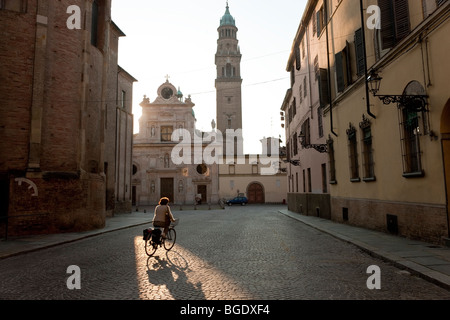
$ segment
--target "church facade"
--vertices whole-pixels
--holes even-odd
[[[198,131],[195,126],[196,122],[195,115],[193,110],[194,104],[189,97],[183,100],[183,94],[173,86],[168,80],[158,88],[156,98],[152,103],[146,96],[141,103],[142,115],[139,121],[139,133],[135,135],[133,147],[133,177],[132,181],[133,203],[138,206],[156,205],[161,197],[168,197],[172,204],[218,203],[218,164],[203,160],[203,152],[209,145],[204,138],[207,133]]]

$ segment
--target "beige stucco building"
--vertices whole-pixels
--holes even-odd
[[[228,159],[225,156],[219,167],[219,190],[220,198],[228,200],[240,195],[246,196],[250,204],[261,203],[287,203],[287,176],[286,163],[280,159],[279,144],[279,139],[271,138],[266,138],[261,140],[262,146],[262,152],[259,154],[249,154]],[[272,155],[268,146],[272,144],[274,140],[273,146],[278,149]]]
[[[450,31],[450,1],[377,0],[357,1],[308,1],[307,10],[312,10],[312,17],[315,21],[317,41],[320,45],[319,68],[325,68],[329,90],[319,91],[326,104],[324,117],[325,133],[327,137],[331,202],[331,218],[336,221],[392,233],[407,237],[440,243],[449,237],[449,148],[450,97],[446,78],[450,67],[447,56],[450,45],[448,38]],[[367,81],[382,78],[378,90],[371,91],[375,81]]]
[[[319,93],[327,82],[324,78],[325,69],[319,65],[319,56],[321,52],[321,46],[320,41],[317,37],[317,25],[314,18],[319,7],[318,2],[310,2],[303,15],[293,42],[286,69],[291,75],[291,87],[288,89],[281,108],[285,121],[287,155],[288,193],[288,208],[293,211],[330,219],[329,171],[326,138],[324,127],[323,109],[326,105]]]

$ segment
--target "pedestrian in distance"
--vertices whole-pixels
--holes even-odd
[[[169,202],[169,198],[165,197],[164,197],[160,199],[159,203],[155,208],[153,220],[152,222],[154,227],[159,227],[164,228],[162,236],[164,240],[165,238],[167,233],[171,222],[175,222],[176,221],[172,213],[168,204]]]

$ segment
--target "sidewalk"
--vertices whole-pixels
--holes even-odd
[[[55,246],[80,240],[102,234],[139,225],[150,225],[153,215],[154,214],[146,213],[142,212],[133,212],[129,214],[121,214],[106,219],[105,228],[82,232],[44,235],[40,235],[20,237],[8,237],[8,241],[0,241],[0,260],[9,257]]]
[[[44,235],[39,235],[19,237],[8,237],[8,241],[0,240],[0,260],[6,258],[20,254],[31,252],[63,244],[72,242],[102,234],[118,230],[141,225],[151,226],[153,215],[154,206],[141,206],[136,212],[136,207],[133,207],[133,211],[130,213],[119,214],[113,217],[107,218],[105,224],[105,228],[83,232],[68,233]],[[220,205],[213,205],[204,204],[196,206],[190,205],[185,205],[181,207],[178,204],[171,207],[173,212],[192,210],[206,210],[221,209]]]
[[[437,246],[426,242],[416,241],[385,233],[334,222],[330,220],[295,213],[286,209],[278,211],[281,213],[316,229],[329,234],[341,240],[355,245],[361,249],[376,257],[389,262],[397,267],[408,271],[450,291],[450,248],[442,246]]]
[[[429,243],[412,240],[366,229],[338,223],[328,220],[310,216],[306,216],[283,209],[278,212],[328,234],[339,239],[355,245],[372,255],[392,263],[399,268],[404,269],[444,288],[450,290],[450,248],[433,245]],[[141,225],[149,225],[153,216],[149,208],[142,208],[129,214],[117,215],[106,220],[106,226],[102,229],[84,232],[63,234],[32,236],[16,238],[10,238],[6,241],[0,241],[0,260],[9,257],[83,239],[118,230]],[[195,208],[186,207],[180,208],[174,207],[172,211],[187,210],[194,210]],[[196,210],[209,210],[208,206],[203,205],[196,208]]]

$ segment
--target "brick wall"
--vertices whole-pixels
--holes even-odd
[[[9,181],[8,207],[9,235],[79,231],[102,227],[105,223],[105,177],[104,173],[105,125],[105,102],[112,99],[110,92],[116,89],[115,81],[106,81],[108,65],[103,63],[110,48],[101,46],[108,42],[100,39],[98,48],[90,45],[91,7],[84,8],[85,2],[80,0],[63,0],[56,2],[40,2],[29,0],[26,12],[20,13],[0,10],[0,131],[0,174]],[[65,24],[69,16],[66,12],[69,5],[78,5],[82,11],[82,30],[69,30]],[[106,6],[102,11],[102,17],[100,35],[105,36],[110,16],[110,1],[102,1]],[[17,178],[26,178],[37,187],[38,195],[30,194],[29,184],[24,182],[19,185]]]

